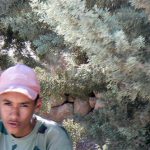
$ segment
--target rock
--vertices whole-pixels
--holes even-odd
[[[52,107],[50,112],[48,116],[48,118],[57,122],[61,122],[65,119],[74,117],[73,116],[73,104],[67,103],[66,103],[62,105],[57,107]]]
[[[92,108],[91,108],[88,100],[84,100],[76,99],[74,102],[74,114],[78,114],[82,116],[86,115],[87,114],[91,111]]]
[[[106,104],[105,103],[105,102],[99,99],[97,99],[96,102],[94,109],[95,110],[99,109],[104,108]]]
[[[64,104],[66,100],[65,97],[56,98],[52,97],[50,97],[50,101],[51,107],[59,106],[63,104],[63,102]]]

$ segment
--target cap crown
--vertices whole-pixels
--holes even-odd
[[[26,95],[31,98],[36,98],[37,94],[41,93],[40,92],[40,85],[37,79],[36,74],[33,69],[25,65],[21,64],[18,64],[14,66],[9,68],[2,73],[0,77],[0,94],[7,92],[19,92]]]

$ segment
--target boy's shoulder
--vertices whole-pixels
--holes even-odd
[[[50,128],[59,126],[59,124],[54,121],[45,119],[46,118],[41,117],[36,115],[36,119],[38,123],[39,124],[44,127],[45,125],[45,127]]]
[[[8,135],[6,134],[8,134],[6,130],[2,121],[1,119],[0,121],[0,134]]]
[[[60,124],[53,121],[49,120],[39,117],[37,117],[37,121],[40,125],[38,129],[39,137],[41,139],[40,142],[45,139],[45,140],[47,144],[49,148],[50,146],[50,149],[59,149],[72,150],[72,140],[66,129]]]
[[[40,133],[45,133],[43,132],[47,131],[62,130],[63,128],[63,126],[62,126],[56,122],[51,120],[48,120],[39,116],[36,116],[37,121],[40,125],[40,126],[38,130]]]
[[[46,124],[48,126],[57,126],[59,124],[54,121],[46,119],[40,116],[36,115],[36,120],[41,123],[44,124]]]
[[[66,137],[70,138],[67,131],[62,125],[51,120],[48,120],[44,118],[37,116],[36,115],[37,120],[40,125],[40,127],[38,129],[38,133],[44,134],[45,132],[47,135],[54,136],[68,136]]]

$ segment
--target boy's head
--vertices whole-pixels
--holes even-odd
[[[1,118],[5,127],[9,133],[16,137],[23,137],[29,134],[32,130],[35,122],[33,116],[34,113],[38,112],[41,107],[41,101],[39,98],[40,89],[40,85],[36,77],[36,75],[32,68],[29,67],[25,65],[19,64],[16,65],[7,69],[1,74],[0,79],[0,112]]]
[[[35,100],[40,93],[40,85],[37,79],[36,74],[33,69],[25,65],[21,64],[17,64],[17,65],[11,67],[7,69],[1,74],[0,79],[0,95],[4,93],[11,92],[17,92],[25,95],[30,99]]]

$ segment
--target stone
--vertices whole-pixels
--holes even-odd
[[[60,106],[54,107],[51,108],[49,115],[48,113],[48,118],[54,121],[59,122],[61,122],[65,119],[74,117],[73,116],[73,104],[69,103],[66,103]]]
[[[65,97],[56,98],[52,97],[50,97],[50,103],[51,107],[54,107],[62,105],[64,103],[65,103],[66,100]]]
[[[78,114],[82,116],[86,115],[87,114],[91,111],[92,108],[91,108],[88,100],[86,100],[76,99],[74,102],[74,114]]]
[[[96,102],[94,109],[95,110],[104,108],[106,104],[105,103],[105,102],[99,99],[97,99]]]

